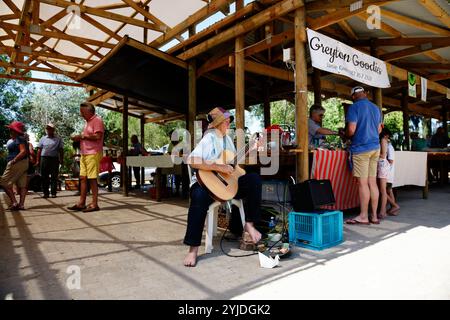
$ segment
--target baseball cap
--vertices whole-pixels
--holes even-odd
[[[219,107],[216,107],[208,113],[207,117],[207,121],[209,122],[208,128],[212,128],[216,127],[221,123],[227,119],[231,119],[230,120],[231,123],[234,119],[234,117],[228,111],[223,108]]]
[[[363,92],[365,91],[363,87],[361,86],[355,86],[357,87],[353,87],[351,90],[351,95],[352,95],[359,92]]]
[[[50,123],[47,124],[46,127],[51,127],[49,128],[55,129],[55,125],[54,124],[50,122]]]

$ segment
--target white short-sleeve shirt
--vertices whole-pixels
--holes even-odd
[[[188,163],[191,157],[198,157],[204,160],[215,160],[219,158],[224,149],[229,150],[236,154],[236,150],[232,139],[228,135],[222,136],[217,135],[213,130],[206,132],[204,136],[198,144],[190,154],[188,158]],[[196,175],[194,170],[192,174],[190,187],[197,181]]]

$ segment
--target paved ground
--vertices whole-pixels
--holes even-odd
[[[101,193],[101,211],[92,213],[73,213],[64,208],[76,202],[73,192],[62,192],[57,199],[43,199],[32,193],[27,200],[27,210],[15,213],[6,211],[5,195],[0,193],[0,298],[27,299],[284,299],[418,299],[450,299],[450,189],[431,189],[429,200],[422,200],[420,189],[399,192],[399,202],[402,207],[400,216],[387,219],[377,226],[345,226],[344,232],[345,242],[339,246],[319,252],[295,248],[291,257],[281,261],[281,266],[273,269],[260,268],[257,256],[234,258],[223,255],[218,244],[219,238],[215,238],[215,249],[211,255],[202,255],[196,268],[186,268],[181,265],[187,249],[182,243],[186,224],[187,202],[178,200],[159,203],[149,200],[147,195],[125,197],[114,193]],[[233,254],[247,253],[236,249],[238,243],[225,243],[225,250]],[[75,278],[79,272],[82,278]]]

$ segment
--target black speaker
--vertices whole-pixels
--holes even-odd
[[[293,208],[295,212],[312,212],[320,210],[320,207],[335,204],[335,199],[332,188],[330,180],[321,180],[311,179],[300,183],[290,186],[291,200]]]

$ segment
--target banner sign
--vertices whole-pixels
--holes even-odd
[[[427,98],[427,79],[423,77],[421,77],[421,100],[426,102]]]
[[[389,79],[385,62],[362,52],[331,38],[307,28],[308,42],[313,67],[333,73],[347,76],[359,82],[375,87],[382,88],[386,88],[390,87]]]
[[[408,72],[407,76],[408,82],[408,95],[415,98],[417,97],[416,88],[416,75],[412,73]]]

